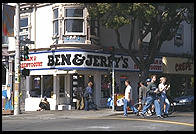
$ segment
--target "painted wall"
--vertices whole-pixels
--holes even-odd
[[[193,36],[194,32],[191,29],[191,25],[186,23],[187,22],[182,22],[183,26],[183,42],[184,42],[182,46],[178,47],[174,45],[174,39],[173,39],[169,41],[165,41],[162,46],[160,50],[160,52],[163,52],[173,54],[182,54],[184,53],[189,54],[193,53],[193,46],[194,41]],[[100,41],[102,45],[107,47],[112,46],[118,47],[117,41],[116,39],[116,35],[114,31],[115,30],[109,29],[104,28],[106,27],[100,27]],[[126,25],[120,28],[121,41],[122,45],[126,48],[128,47],[130,32],[130,25]],[[150,33],[145,39],[144,41],[149,41],[151,36]],[[133,34],[137,35],[138,33],[139,32],[135,30],[135,33]],[[135,37],[134,42],[137,42],[137,40]],[[137,46],[135,46],[133,47],[137,49]],[[137,29],[136,27],[135,29]],[[136,26],[137,28],[137,25]]]

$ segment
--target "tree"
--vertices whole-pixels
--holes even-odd
[[[187,23],[193,23],[194,17],[193,12],[194,14],[193,8],[194,4],[190,3],[85,3],[86,6],[89,12],[90,19],[96,19],[101,22],[101,25],[114,30],[117,38],[118,47],[130,56],[139,68],[141,76],[139,80],[145,79],[149,72],[150,64],[152,64],[154,60],[155,56],[159,54],[161,46],[165,40],[166,41],[171,40],[175,35],[178,29],[181,22],[183,21],[187,21]],[[118,29],[127,24],[130,24],[131,28],[130,36],[129,38],[128,49],[124,48],[122,43],[120,39],[121,35]],[[136,22],[137,19],[140,25],[139,26],[139,32],[137,44],[137,50],[134,49],[133,45],[133,40],[135,35],[134,33]],[[144,46],[143,39],[150,33],[151,35],[150,41],[148,45],[147,52],[143,50]]]

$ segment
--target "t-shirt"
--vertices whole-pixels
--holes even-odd
[[[127,99],[127,100],[130,99],[132,100],[132,89],[130,85],[128,85],[125,90],[125,99]],[[129,99],[128,97],[129,93],[130,94]]]
[[[147,87],[143,86],[145,87],[140,87],[139,90],[139,97],[140,99],[144,99],[144,101],[146,97]]]
[[[157,88],[155,83],[153,83],[151,82],[147,87],[147,96],[151,96],[156,97],[156,94],[154,92]]]
[[[160,83],[158,87],[159,87],[159,91],[161,89],[165,89],[161,91],[166,94],[166,89],[164,84],[162,83]]]

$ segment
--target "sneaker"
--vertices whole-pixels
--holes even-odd
[[[168,114],[164,114],[163,116],[164,118],[168,117]]]
[[[165,117],[158,115],[160,116],[157,116],[158,119],[163,119]]]
[[[144,114],[142,113],[141,112],[140,117],[145,118]]]
[[[125,117],[128,117],[128,115],[126,114],[122,115]]]

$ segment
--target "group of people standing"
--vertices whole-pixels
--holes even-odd
[[[74,92],[74,93],[76,96],[76,109],[78,110],[82,110],[84,109],[85,111],[89,111],[87,110],[92,109],[96,110],[97,108],[93,101],[93,95],[92,88],[93,84],[92,82],[88,82],[88,86],[85,89],[84,91],[82,87],[78,87]]]
[[[168,116],[168,112],[170,105],[170,103],[166,95],[166,91],[169,90],[170,87],[171,86],[166,84],[166,77],[161,77],[160,79],[160,83],[157,87],[156,83],[156,79],[157,81],[156,75],[152,75],[151,78],[146,80],[147,85],[146,87],[143,81],[139,82],[140,87],[139,90],[139,101],[141,104],[137,110],[131,103],[131,94],[130,94],[132,89],[130,85],[130,81],[126,80],[125,83],[126,86],[124,100],[124,116],[127,116],[127,106],[129,106],[133,111],[136,115],[139,115],[143,118],[145,117],[145,113],[147,112],[149,108],[155,109],[156,116],[159,118],[169,117]],[[142,109],[141,114],[139,114],[139,111]],[[143,110],[142,108],[142,103],[143,105],[144,103]],[[154,107],[154,108],[152,107],[153,105]],[[165,107],[163,106],[166,105]]]

